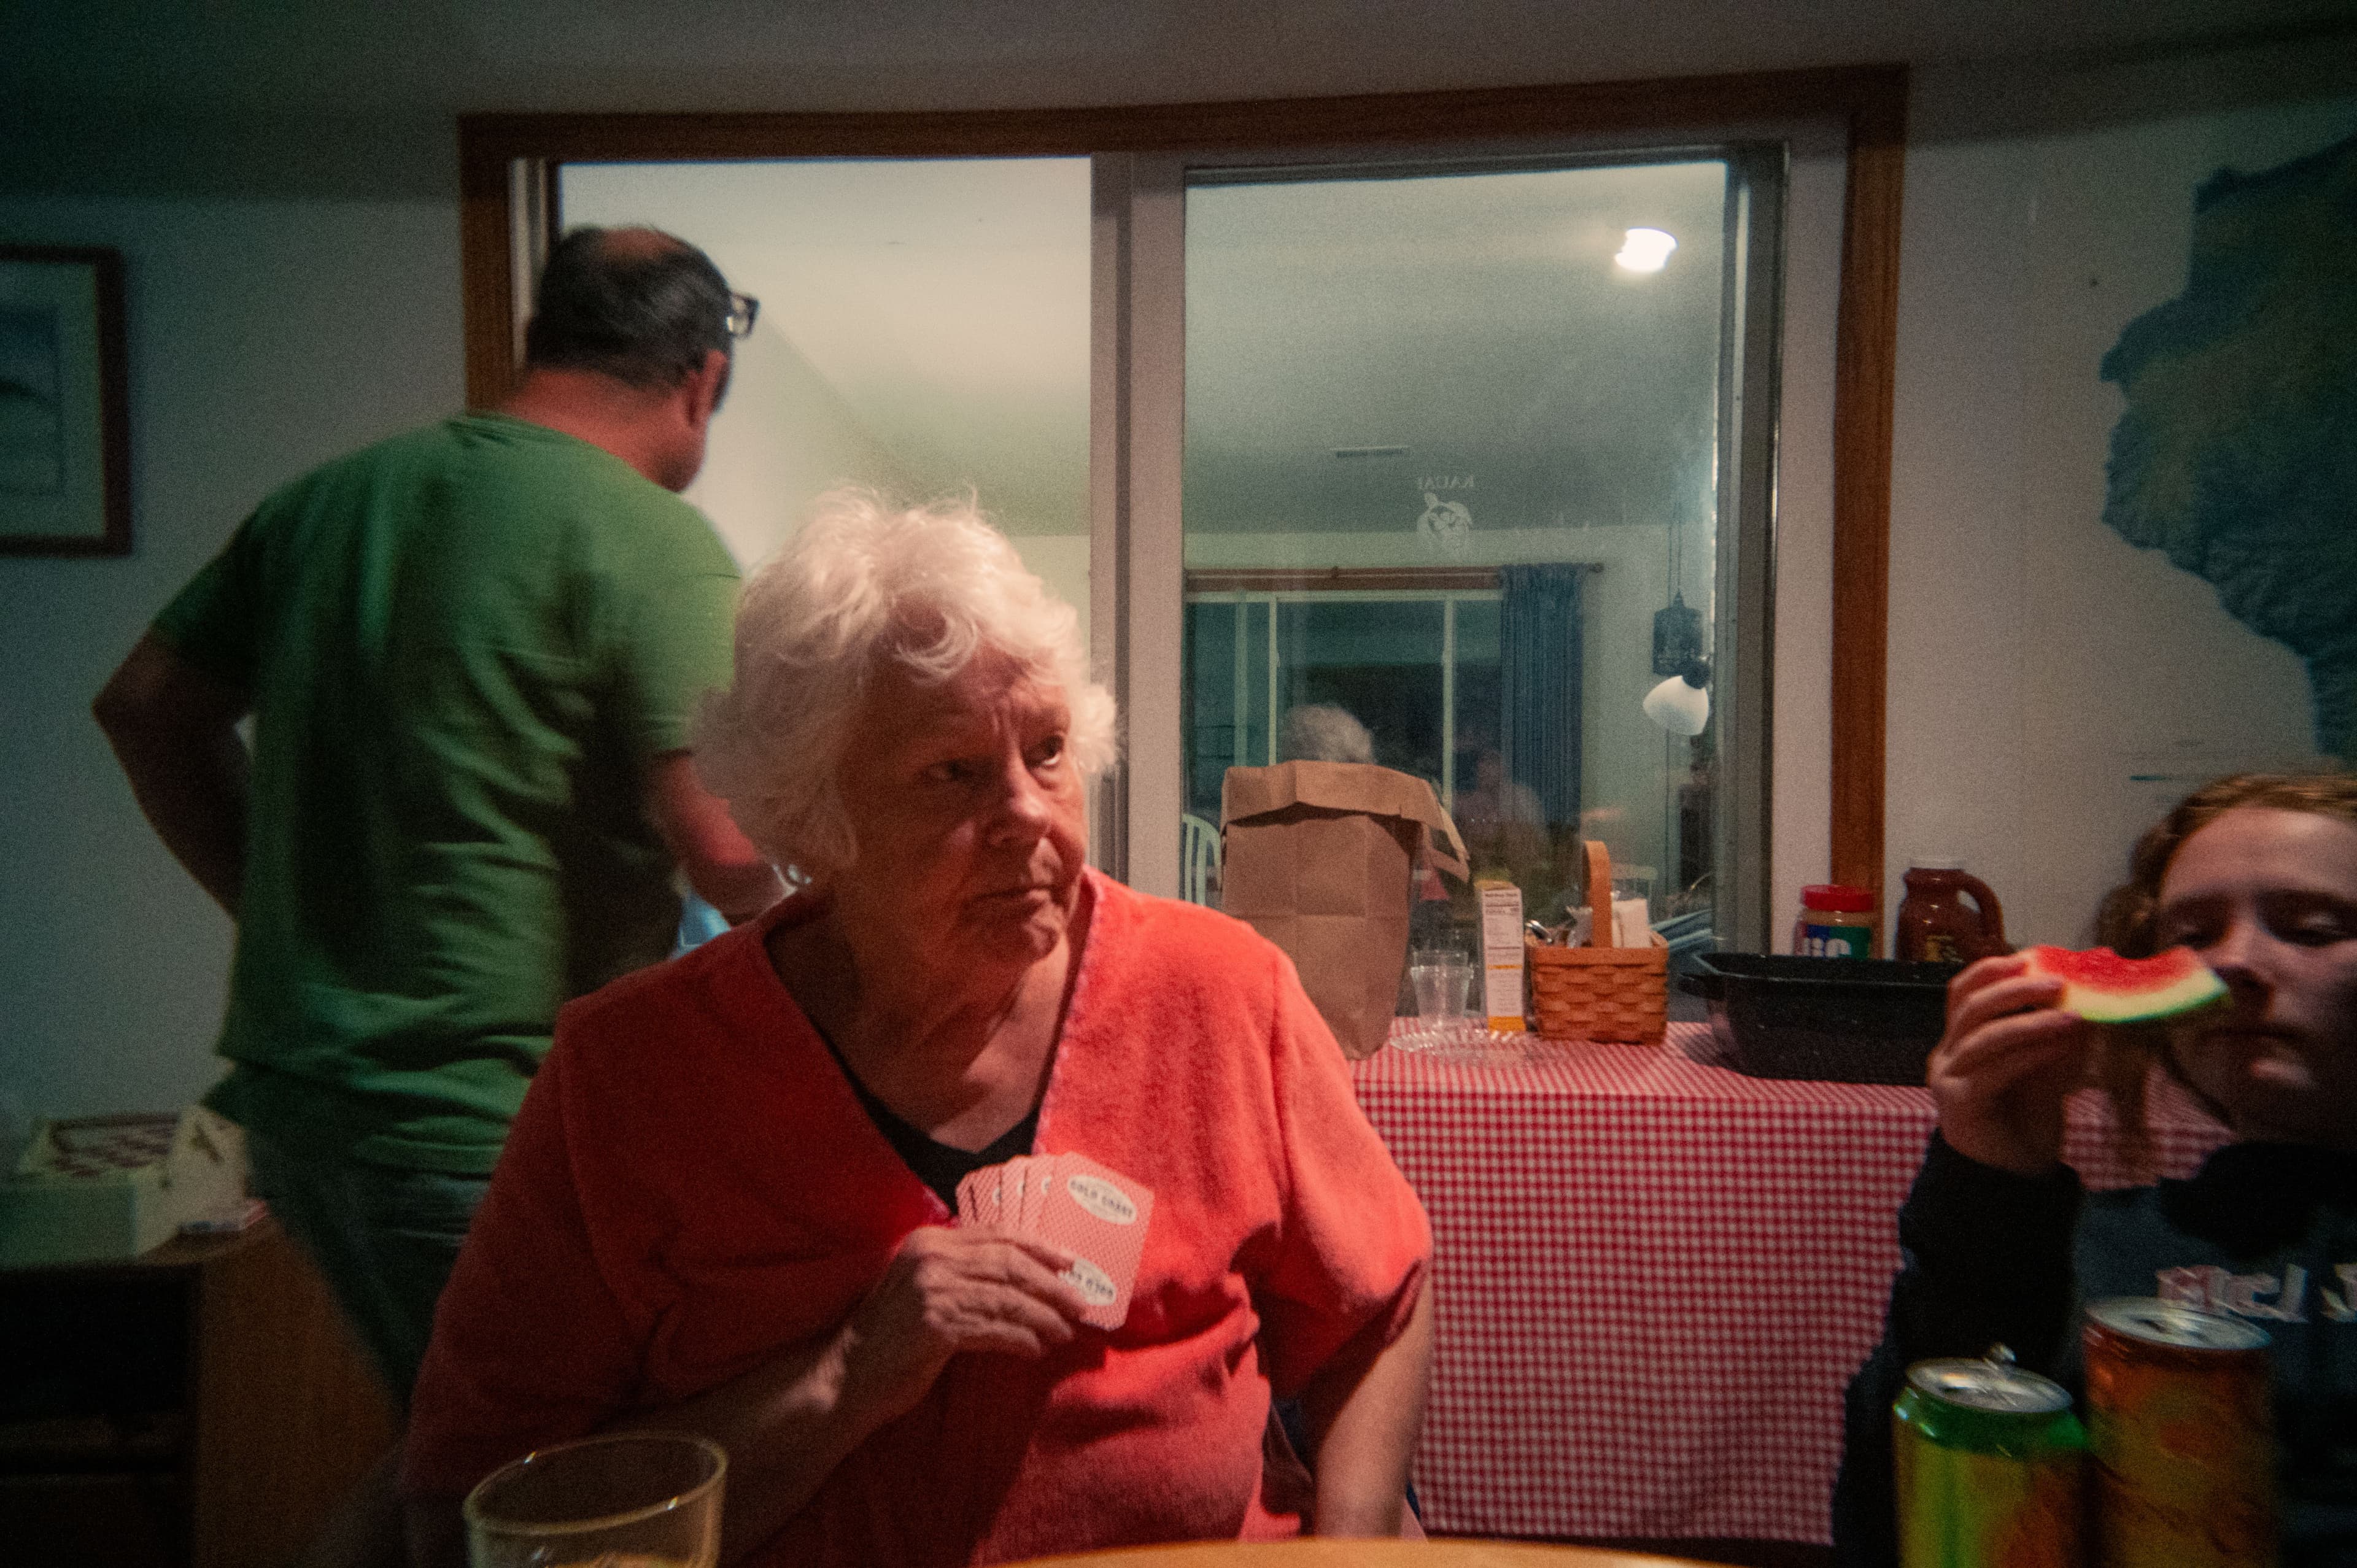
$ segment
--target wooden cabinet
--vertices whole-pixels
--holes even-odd
[[[192,1568],[272,1568],[291,1562],[336,1502],[393,1441],[386,1400],[317,1275],[275,1224],[266,1219],[237,1236],[176,1240],[135,1261],[0,1272],[0,1537],[11,1560],[42,1563],[185,1564]]]

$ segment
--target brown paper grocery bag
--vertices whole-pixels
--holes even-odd
[[[1297,761],[1270,767],[1229,768],[1222,786],[1222,908],[1244,920],[1289,953],[1308,993],[1350,1058],[1364,1058],[1383,1045],[1394,1014],[1406,953],[1411,869],[1420,850],[1436,865],[1461,878],[1467,875],[1462,839],[1428,783],[1405,773],[1364,764]]]

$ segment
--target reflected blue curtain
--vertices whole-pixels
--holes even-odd
[[[1502,750],[1509,777],[1535,792],[1550,828],[1577,823],[1581,806],[1581,689],[1582,683],[1581,565],[1559,564],[1502,566],[1501,688]]]

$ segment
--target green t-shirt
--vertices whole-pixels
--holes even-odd
[[[488,1172],[566,1000],[667,953],[679,914],[671,863],[642,808],[648,759],[685,746],[694,703],[727,679],[736,566],[698,511],[594,445],[498,414],[468,414],[383,443],[322,467],[269,498],[155,622],[154,633],[187,660],[247,693],[255,712],[249,840],[228,1012],[218,1048],[238,1065],[210,1098],[216,1109],[284,1144],[414,1168]]]

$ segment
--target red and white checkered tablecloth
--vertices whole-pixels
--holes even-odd
[[[1436,1363],[1426,1424],[1412,1474],[1428,1527],[1439,1532],[1522,1536],[1829,1540],[1828,1498],[1840,1448],[1842,1389],[1877,1339],[1897,1256],[1895,1217],[1934,1122],[1928,1091],[1916,1088],[1752,1079],[1690,1059],[1707,1026],[1673,1024],[1668,1048],[1492,1037],[1481,1047],[1380,1051],[1353,1068],[1359,1099],[1431,1215],[1435,1234]],[[2162,1165],[2186,1168],[2207,1149],[2162,1137]],[[2073,1115],[2073,1156],[2093,1123]]]

